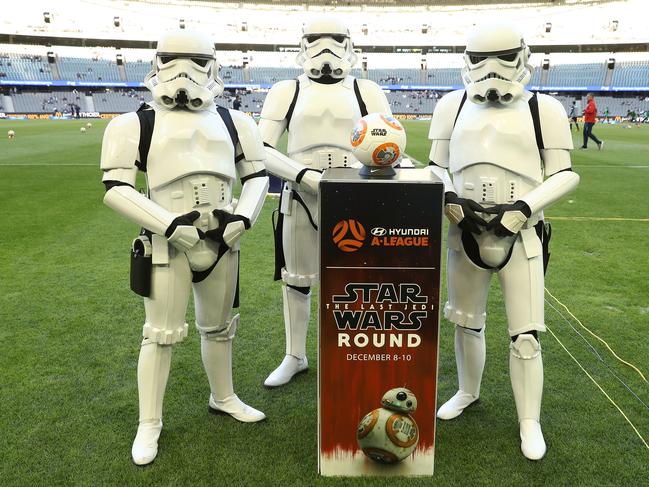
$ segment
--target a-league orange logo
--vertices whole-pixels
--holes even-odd
[[[366,233],[365,229],[361,223],[353,219],[340,220],[335,226],[332,233],[333,241],[339,249],[345,252],[354,252],[361,248],[366,237]]]

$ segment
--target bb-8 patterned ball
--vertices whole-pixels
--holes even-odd
[[[386,167],[395,165],[401,158],[406,148],[406,132],[400,122],[390,115],[386,114],[373,113],[367,115],[359,120],[352,131],[350,138],[353,156],[366,166],[375,167]]]
[[[371,411],[362,418],[357,429],[357,440],[362,451],[373,460],[380,463],[391,464],[397,463],[409,456],[416,448],[419,438],[418,427],[413,417],[409,414],[416,409],[416,399],[412,392],[404,388],[396,388],[389,391],[383,396],[382,403],[383,407]]]

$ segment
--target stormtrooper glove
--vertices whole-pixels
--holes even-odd
[[[223,210],[216,209],[211,211],[218,221],[218,228],[205,232],[205,235],[216,242],[223,243],[226,247],[231,248],[246,230],[251,227],[250,220],[246,217],[229,213]]]
[[[171,245],[181,252],[185,252],[192,248],[199,240],[205,238],[205,234],[200,230],[193,226],[193,222],[200,217],[200,212],[193,211],[186,214],[181,215],[175,218],[166,230],[165,235]]]
[[[519,232],[522,227],[531,215],[531,209],[524,201],[519,200],[512,204],[507,204],[497,205],[486,210],[487,213],[498,215],[487,224],[487,230],[493,230],[496,236],[502,237],[511,236]]]
[[[478,225],[483,226],[487,226],[487,222],[474,212],[487,212],[487,210],[475,201],[469,199],[461,198],[454,192],[445,192],[445,213],[451,223],[457,224],[460,229],[481,235],[481,231]]]

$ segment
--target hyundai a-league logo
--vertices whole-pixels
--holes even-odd
[[[366,235],[366,231],[361,223],[353,219],[340,220],[335,226],[332,232],[332,238],[337,247],[344,252],[354,252],[360,249],[363,245]]]

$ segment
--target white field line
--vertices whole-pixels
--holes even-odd
[[[543,218],[548,220],[569,221],[604,221],[627,222],[649,222],[649,218],[634,218],[612,217],[597,217],[575,216],[570,217],[564,216],[546,216]]]
[[[47,166],[51,167],[66,166],[95,166],[99,168],[99,164],[78,164],[68,163],[58,164],[36,163],[0,163],[0,167],[5,166],[35,166],[40,167]]]

